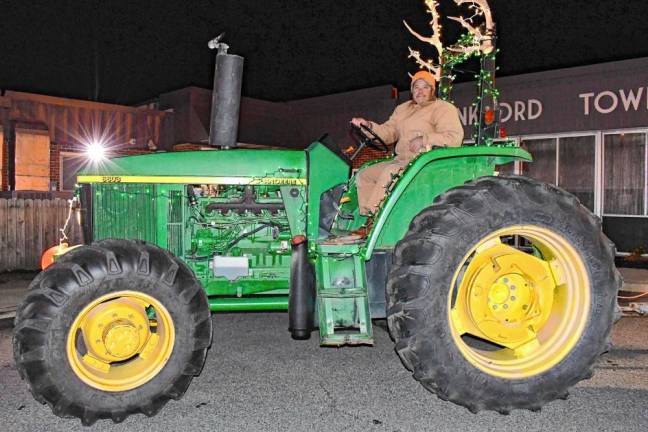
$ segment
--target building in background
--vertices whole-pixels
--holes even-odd
[[[516,140],[534,155],[534,163],[517,163],[509,172],[535,178],[561,187],[577,196],[582,204],[602,218],[604,231],[614,242],[620,252],[648,252],[648,58],[637,59],[502,78],[496,83],[501,92],[502,123],[511,138]],[[456,99],[464,124],[469,124],[476,114],[471,109],[469,91],[472,84],[462,84],[457,88]]]
[[[648,251],[648,58],[630,60],[501,78],[496,82],[500,92],[501,123],[510,138],[529,150],[536,160],[532,163],[517,163],[501,170],[501,174],[522,174],[562,187],[577,196],[585,206],[602,218],[604,231],[615,243],[620,252]],[[0,99],[0,174],[2,190],[69,190],[83,150],[82,136],[85,130],[108,130],[109,141],[120,155],[164,150],[204,148],[208,140],[211,97],[211,90],[189,87],[164,94],[141,107],[128,107],[13,92],[6,92]],[[301,149],[327,132],[331,141],[344,148],[352,144],[348,123],[353,116],[360,116],[380,122],[386,120],[397,104],[409,99],[409,92],[399,94],[391,85],[288,102],[271,102],[242,97],[238,139],[240,143]],[[477,110],[472,105],[476,90],[474,82],[455,85],[452,96],[465,128],[466,137],[469,142]],[[382,155],[367,150],[353,165]]]
[[[98,143],[110,146],[111,155],[140,154],[171,146],[163,140],[169,135],[164,128],[172,128],[170,113],[145,109],[10,91],[6,91],[0,98],[0,175],[0,191],[71,191],[74,187],[76,171],[88,160],[86,152],[88,147]]]

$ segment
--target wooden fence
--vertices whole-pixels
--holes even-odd
[[[60,234],[59,229],[63,227],[68,216],[69,208],[67,200],[63,199],[32,199],[12,198],[10,199],[0,199],[0,272],[16,270],[34,270],[40,268],[40,259],[43,251],[59,242]],[[83,237],[78,215],[78,210],[73,210],[67,229],[68,243],[73,244],[82,243]]]

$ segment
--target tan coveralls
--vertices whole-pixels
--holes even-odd
[[[391,181],[391,176],[406,166],[418,153],[409,150],[410,140],[421,137],[425,146],[421,151],[429,151],[433,145],[455,147],[461,145],[464,135],[457,108],[448,102],[440,100],[433,100],[420,105],[413,101],[409,101],[397,106],[390,118],[383,124],[378,124],[371,122],[372,130],[376,133],[388,144],[396,142],[395,151],[396,155],[393,160],[375,164],[370,166],[359,173],[357,181],[358,197],[360,213],[365,215],[376,212],[377,207],[385,195],[385,186]]]

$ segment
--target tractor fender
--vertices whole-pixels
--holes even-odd
[[[493,175],[495,166],[510,163],[516,160],[533,161],[530,153],[520,147],[508,146],[464,146],[460,147],[436,149],[422,154],[411,161],[394,184],[390,188],[374,220],[374,224],[364,249],[364,259],[369,261],[375,248],[392,249],[399,240],[404,236],[411,221],[418,213],[431,204],[436,196],[467,181],[487,175]]]

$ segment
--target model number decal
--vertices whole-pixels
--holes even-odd
[[[143,176],[121,175],[79,175],[76,182],[83,183],[149,183],[172,184],[221,184],[244,185],[248,184],[253,185],[293,185],[298,186],[307,184],[306,178],[278,177],[242,177],[228,176],[224,177],[198,176]]]
[[[269,178],[255,178],[250,181],[249,184],[256,185],[303,185],[306,181],[304,179],[296,178]]]

